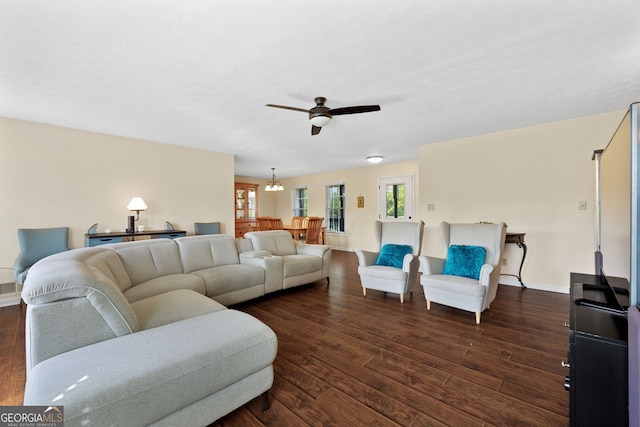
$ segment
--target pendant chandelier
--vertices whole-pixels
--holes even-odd
[[[272,181],[268,182],[265,188],[265,191],[280,191],[284,190],[284,188],[281,183],[276,181],[275,178],[275,168],[271,168],[272,170]]]

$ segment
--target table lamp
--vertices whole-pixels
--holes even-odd
[[[144,201],[141,197],[133,197],[127,207],[131,211],[136,211],[136,217],[132,216],[132,215],[128,217],[128,229],[126,230],[129,234],[135,232],[135,221],[139,221],[139,215],[140,211],[143,211],[147,209],[147,206]]]

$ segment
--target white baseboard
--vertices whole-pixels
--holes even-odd
[[[0,295],[0,307],[5,307],[13,305],[17,305],[20,304],[20,293],[15,292],[17,293],[12,293],[8,294]]]
[[[536,283],[523,281],[527,288],[558,293],[569,294],[569,287],[563,288],[556,286],[545,284]],[[501,275],[499,283],[503,285],[507,285],[512,286],[521,287],[520,283],[516,277],[504,275]]]

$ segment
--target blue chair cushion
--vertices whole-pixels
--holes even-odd
[[[36,262],[50,255],[68,250],[68,239],[69,227],[58,227],[56,228],[32,229],[18,229],[18,238],[21,251],[14,264],[14,277],[18,283],[22,284],[26,278],[27,270]]]
[[[412,247],[408,245],[388,244],[384,244],[377,259],[375,265],[387,266],[399,268],[402,268],[404,256],[413,252]]]
[[[196,235],[220,234],[220,222],[214,222],[206,223],[194,222],[194,231]]]
[[[443,274],[479,279],[480,271],[485,261],[486,256],[486,252],[485,248],[478,246],[456,245],[451,245],[448,250],[445,266],[443,270]]]

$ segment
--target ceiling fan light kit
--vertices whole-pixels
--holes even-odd
[[[326,98],[322,97],[315,97],[316,106],[310,109],[306,109],[294,107],[272,104],[266,104],[266,106],[271,107],[291,110],[296,111],[305,112],[309,114],[309,119],[312,125],[311,131],[311,135],[315,135],[319,134],[322,127],[328,125],[333,116],[340,115],[353,114],[377,111],[381,109],[379,105],[371,105],[347,107],[332,109],[325,106]]]
[[[373,155],[367,157],[367,161],[370,163],[375,164],[379,163],[383,161],[384,157],[380,155]]]

